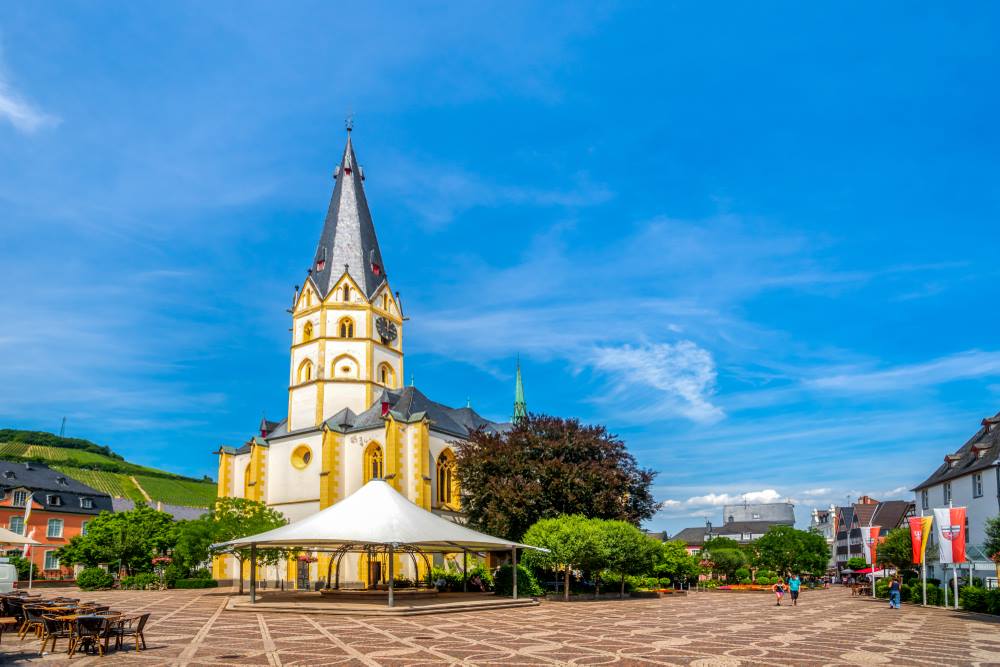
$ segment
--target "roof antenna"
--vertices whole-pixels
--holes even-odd
[[[466,407],[470,409],[472,408],[471,400],[471,396],[467,396],[467,403]]]

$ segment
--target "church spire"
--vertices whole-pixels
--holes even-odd
[[[310,275],[322,298],[326,297],[345,269],[367,298],[371,299],[377,290],[387,279],[374,226],[363,186],[364,174],[357,162],[352,143],[351,130],[354,123],[349,120],[347,127],[348,137],[341,161],[334,171],[335,185]]]
[[[525,400],[519,359],[518,355],[516,374],[515,396],[513,416],[512,417],[512,423],[517,423],[522,419],[527,417],[527,408]]]

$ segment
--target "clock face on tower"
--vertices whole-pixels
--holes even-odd
[[[377,332],[380,337],[383,344],[388,344],[392,342],[396,339],[398,334],[396,325],[392,322],[383,317],[378,317],[375,321],[375,327]]]

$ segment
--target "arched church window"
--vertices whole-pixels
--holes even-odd
[[[307,321],[303,328],[303,342],[311,340],[313,336],[313,325],[311,321]]]
[[[388,363],[383,363],[379,365],[378,373],[379,383],[389,388],[395,387],[395,374],[393,369]]]
[[[342,288],[342,299],[345,303],[350,301],[350,289],[349,285],[345,283]]]
[[[380,446],[375,442],[371,442],[365,450],[364,463],[364,482],[366,483],[374,479],[380,479],[384,478],[384,464],[382,450]]]
[[[338,328],[339,330],[339,336],[342,338],[354,338],[354,323],[352,319],[348,317],[345,317],[340,320]]]
[[[454,454],[450,449],[446,449],[439,455],[437,465],[437,501],[439,505],[443,505],[456,507],[458,503],[458,492],[456,470],[456,460]]]
[[[298,369],[297,377],[298,383],[310,382],[313,378],[313,365],[312,361],[307,359],[301,363]]]

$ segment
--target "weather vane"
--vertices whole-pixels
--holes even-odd
[[[345,119],[345,125],[347,132],[351,132],[353,128],[354,120],[354,116],[352,112],[348,112],[348,113]]]

